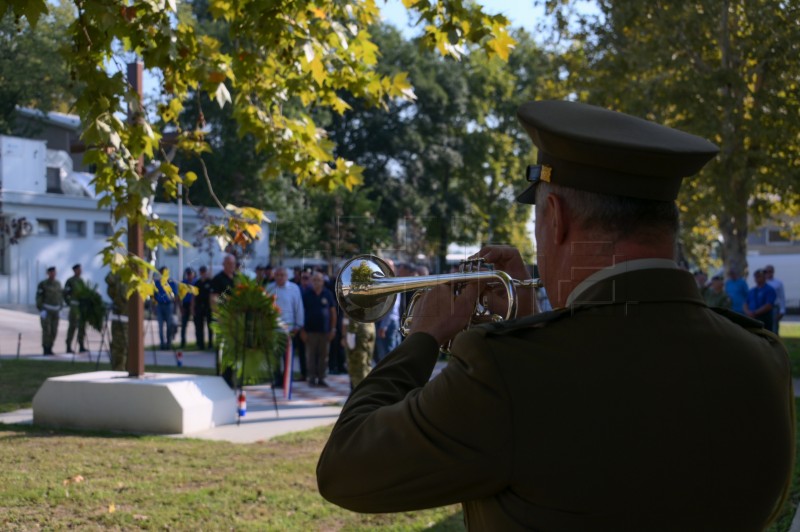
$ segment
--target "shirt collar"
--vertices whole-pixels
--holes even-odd
[[[576,286],[567,298],[566,305],[569,308],[579,297],[584,292],[595,284],[611,277],[632,271],[648,269],[680,269],[674,260],[657,258],[647,258],[621,262],[613,266],[602,269],[592,274]]]

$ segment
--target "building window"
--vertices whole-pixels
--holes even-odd
[[[86,223],[83,221],[68,220],[66,223],[66,235],[72,237],[82,237],[86,236]]]
[[[94,222],[94,233],[95,237],[105,237],[113,235],[113,229],[112,225],[108,222]]]
[[[769,229],[765,232],[767,232],[767,243],[770,245],[792,245],[792,239],[791,230]]]
[[[51,219],[37,219],[37,235],[56,236],[58,233],[58,224],[57,220]]]
[[[56,167],[48,167],[46,171],[46,177],[47,181],[46,190],[47,193],[63,193],[61,182],[61,169]]]

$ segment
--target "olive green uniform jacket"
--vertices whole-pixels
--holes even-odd
[[[36,298],[36,306],[39,311],[46,311],[44,315],[40,320],[42,328],[42,346],[46,352],[51,351],[57,334],[59,318],[59,312],[62,306],[62,290],[61,285],[58,280],[48,278],[40,282],[37,287]]]
[[[316,467],[320,494],[342,507],[361,512],[405,511],[462,502],[470,530],[704,530],[759,530],[773,511],[789,481],[793,454],[793,402],[789,363],[780,341],[751,320],[720,315],[705,305],[690,274],[679,270],[651,269],[622,274],[599,282],[582,294],[580,304],[569,309],[467,331],[456,338],[448,366],[428,383],[439,352],[433,337],[422,333],[410,336],[357,387],[347,402]]]

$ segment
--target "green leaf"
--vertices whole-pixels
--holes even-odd
[[[324,65],[321,59],[317,55],[309,64],[311,70],[312,76],[316,83],[321,87],[324,83],[327,78],[327,73]]]
[[[46,0],[11,0],[11,4],[13,8],[14,13],[16,17],[24,16],[32,27],[36,27],[41,16],[48,14],[48,9]],[[5,12],[4,8],[1,12]]]

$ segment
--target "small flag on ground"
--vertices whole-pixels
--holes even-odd
[[[238,413],[239,417],[244,417],[246,414],[246,395],[244,390],[240,390],[237,403],[238,405]]]

